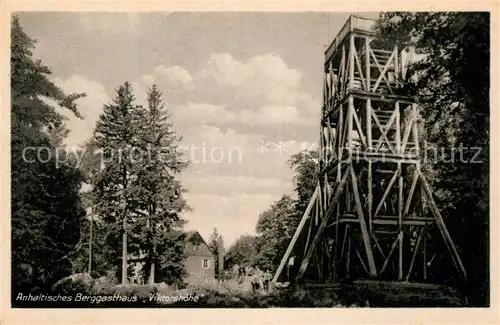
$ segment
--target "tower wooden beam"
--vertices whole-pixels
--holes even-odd
[[[302,262],[297,278],[300,279],[303,275],[308,265],[310,259],[319,240],[331,214],[332,214],[335,207],[341,194],[348,177],[349,173],[346,172],[343,177],[339,185],[338,186],[334,196],[332,199],[332,203],[330,206],[317,230],[304,259]]]
[[[376,42],[377,36],[372,28],[375,22],[352,15],[325,53],[323,84],[323,100],[320,129],[320,172],[316,181],[318,185],[277,269],[273,281],[277,281],[291,254],[301,259],[296,281],[306,275],[314,280],[333,278],[337,280],[366,277],[390,279],[394,281],[433,281],[435,277],[435,265],[443,266],[449,254],[459,276],[466,277],[466,271],[433,197],[431,189],[420,171],[418,126],[420,119],[417,105],[413,99],[399,93],[409,63],[401,58],[405,48],[394,43],[393,47]],[[445,257],[436,244],[436,236],[443,239],[446,248]],[[305,272],[312,261],[310,272]]]
[[[287,249],[278,267],[272,280],[274,282],[276,282],[278,277],[281,273],[285,265],[288,260],[296,242],[306,222],[310,217],[310,213],[314,204],[315,205],[319,190],[317,186],[313,195],[303,215]]]

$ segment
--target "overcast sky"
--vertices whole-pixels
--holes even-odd
[[[253,234],[258,216],[284,194],[292,194],[292,173],[287,164],[290,155],[318,140],[322,84],[323,52],[350,15],[341,13],[48,13],[19,13],[22,26],[29,35],[38,39],[34,55],[52,70],[54,81],[66,92],[86,92],[88,97],[78,101],[84,120],[78,120],[70,116],[68,146],[80,145],[91,136],[95,122],[104,107],[115,95],[115,89],[126,81],[131,82],[138,101],[143,103],[147,88],[154,83],[158,85],[173,116],[175,129],[184,137],[182,144],[187,148],[191,164],[181,177],[187,192],[186,198],[193,211],[185,214],[188,223],[185,229],[197,229],[206,240],[215,226],[223,236],[227,247],[242,234]],[[377,15],[364,13],[370,18]]]

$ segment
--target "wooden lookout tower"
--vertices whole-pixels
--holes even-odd
[[[466,273],[456,248],[434,201],[431,189],[421,171],[419,140],[419,108],[412,98],[402,96],[400,90],[405,79],[410,56],[407,47],[379,39],[375,32],[375,21],[355,16],[351,16],[326,51],[324,69],[324,98],[321,117],[320,140],[320,170],[316,189],[272,281],[285,281],[288,273],[291,280],[312,279],[316,281],[338,281],[370,278],[389,281],[440,282],[450,277],[465,278]]]

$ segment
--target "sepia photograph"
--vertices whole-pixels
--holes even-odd
[[[10,18],[10,307],[17,308],[341,308],[490,307],[490,11],[268,12],[183,12],[15,11]]]

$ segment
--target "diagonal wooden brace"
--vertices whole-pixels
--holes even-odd
[[[336,190],[335,194],[331,201],[331,203],[323,218],[321,223],[318,228],[309,248],[306,255],[303,260],[297,276],[297,280],[301,278],[307,268],[309,261],[312,256],[314,251],[317,244],[320,239],[324,229],[328,223],[330,216],[332,215],[342,193],[348,177],[350,172],[346,171],[339,185]]]
[[[317,199],[320,190],[317,186],[315,191],[297,228],[280,263],[278,267],[272,280],[272,282],[276,282],[282,271],[287,261],[304,226],[306,222],[310,217],[310,213]]]

